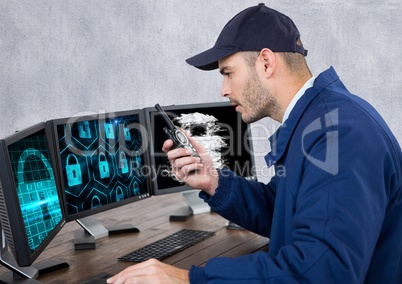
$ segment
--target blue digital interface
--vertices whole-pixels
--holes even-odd
[[[143,156],[141,129],[138,114],[118,116],[112,118],[90,119],[83,121],[74,121],[73,117],[69,121],[57,125],[57,131],[64,188],[68,215],[73,215],[88,210],[122,201],[129,198],[135,197],[139,199],[150,196],[145,177],[141,170],[144,160]]]
[[[35,251],[58,224],[62,219],[62,212],[55,181],[54,173],[49,161],[49,151],[44,131],[40,131],[34,134],[16,142],[8,146],[8,150],[17,190],[20,208],[24,224],[29,247],[31,252]]]

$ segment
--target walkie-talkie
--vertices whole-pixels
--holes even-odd
[[[174,125],[172,121],[168,116],[165,111],[161,108],[159,104],[156,104],[155,107],[162,116],[164,119],[167,125],[168,126],[163,128],[163,129],[167,137],[171,139],[172,140],[174,144],[172,148],[174,149],[179,148],[188,148],[192,150],[192,156],[199,156],[195,149],[193,147],[190,143],[187,137],[178,127]]]

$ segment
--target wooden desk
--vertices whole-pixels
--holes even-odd
[[[140,229],[140,233],[131,233],[106,237],[96,240],[96,249],[75,251],[73,237],[75,230],[83,230],[76,222],[69,222],[43,252],[36,262],[47,259],[59,259],[69,263],[70,267],[40,276],[36,280],[46,283],[77,283],[101,272],[116,273],[133,264],[128,262],[118,261],[118,257],[175,232],[183,228],[214,231],[215,235],[185,250],[163,260],[163,262],[174,265],[181,268],[188,269],[193,265],[202,266],[208,259],[219,256],[235,257],[261,250],[267,250],[268,239],[245,230],[235,230],[227,229],[225,225],[226,220],[215,213],[205,213],[191,216],[186,222],[169,222],[169,215],[186,204],[180,195],[176,193],[160,196],[156,196],[95,215],[96,219],[102,222],[105,226],[120,223],[131,223]],[[7,269],[0,267],[0,274],[4,273]]]

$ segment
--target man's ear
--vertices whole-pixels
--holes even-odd
[[[276,64],[276,59],[274,54],[271,49],[265,48],[261,50],[259,56],[259,63],[262,68],[262,72],[264,73],[264,77],[268,79],[269,78],[271,77],[274,72]]]

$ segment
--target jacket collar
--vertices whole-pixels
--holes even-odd
[[[290,139],[300,119],[305,111],[309,105],[320,92],[339,79],[337,74],[333,67],[331,67],[323,72],[315,79],[313,87],[307,89],[303,96],[299,100],[291,112],[288,118],[277,130],[273,135],[268,138],[271,146],[271,151],[265,157],[266,162],[269,167],[278,162],[284,154],[287,147],[290,141]]]

